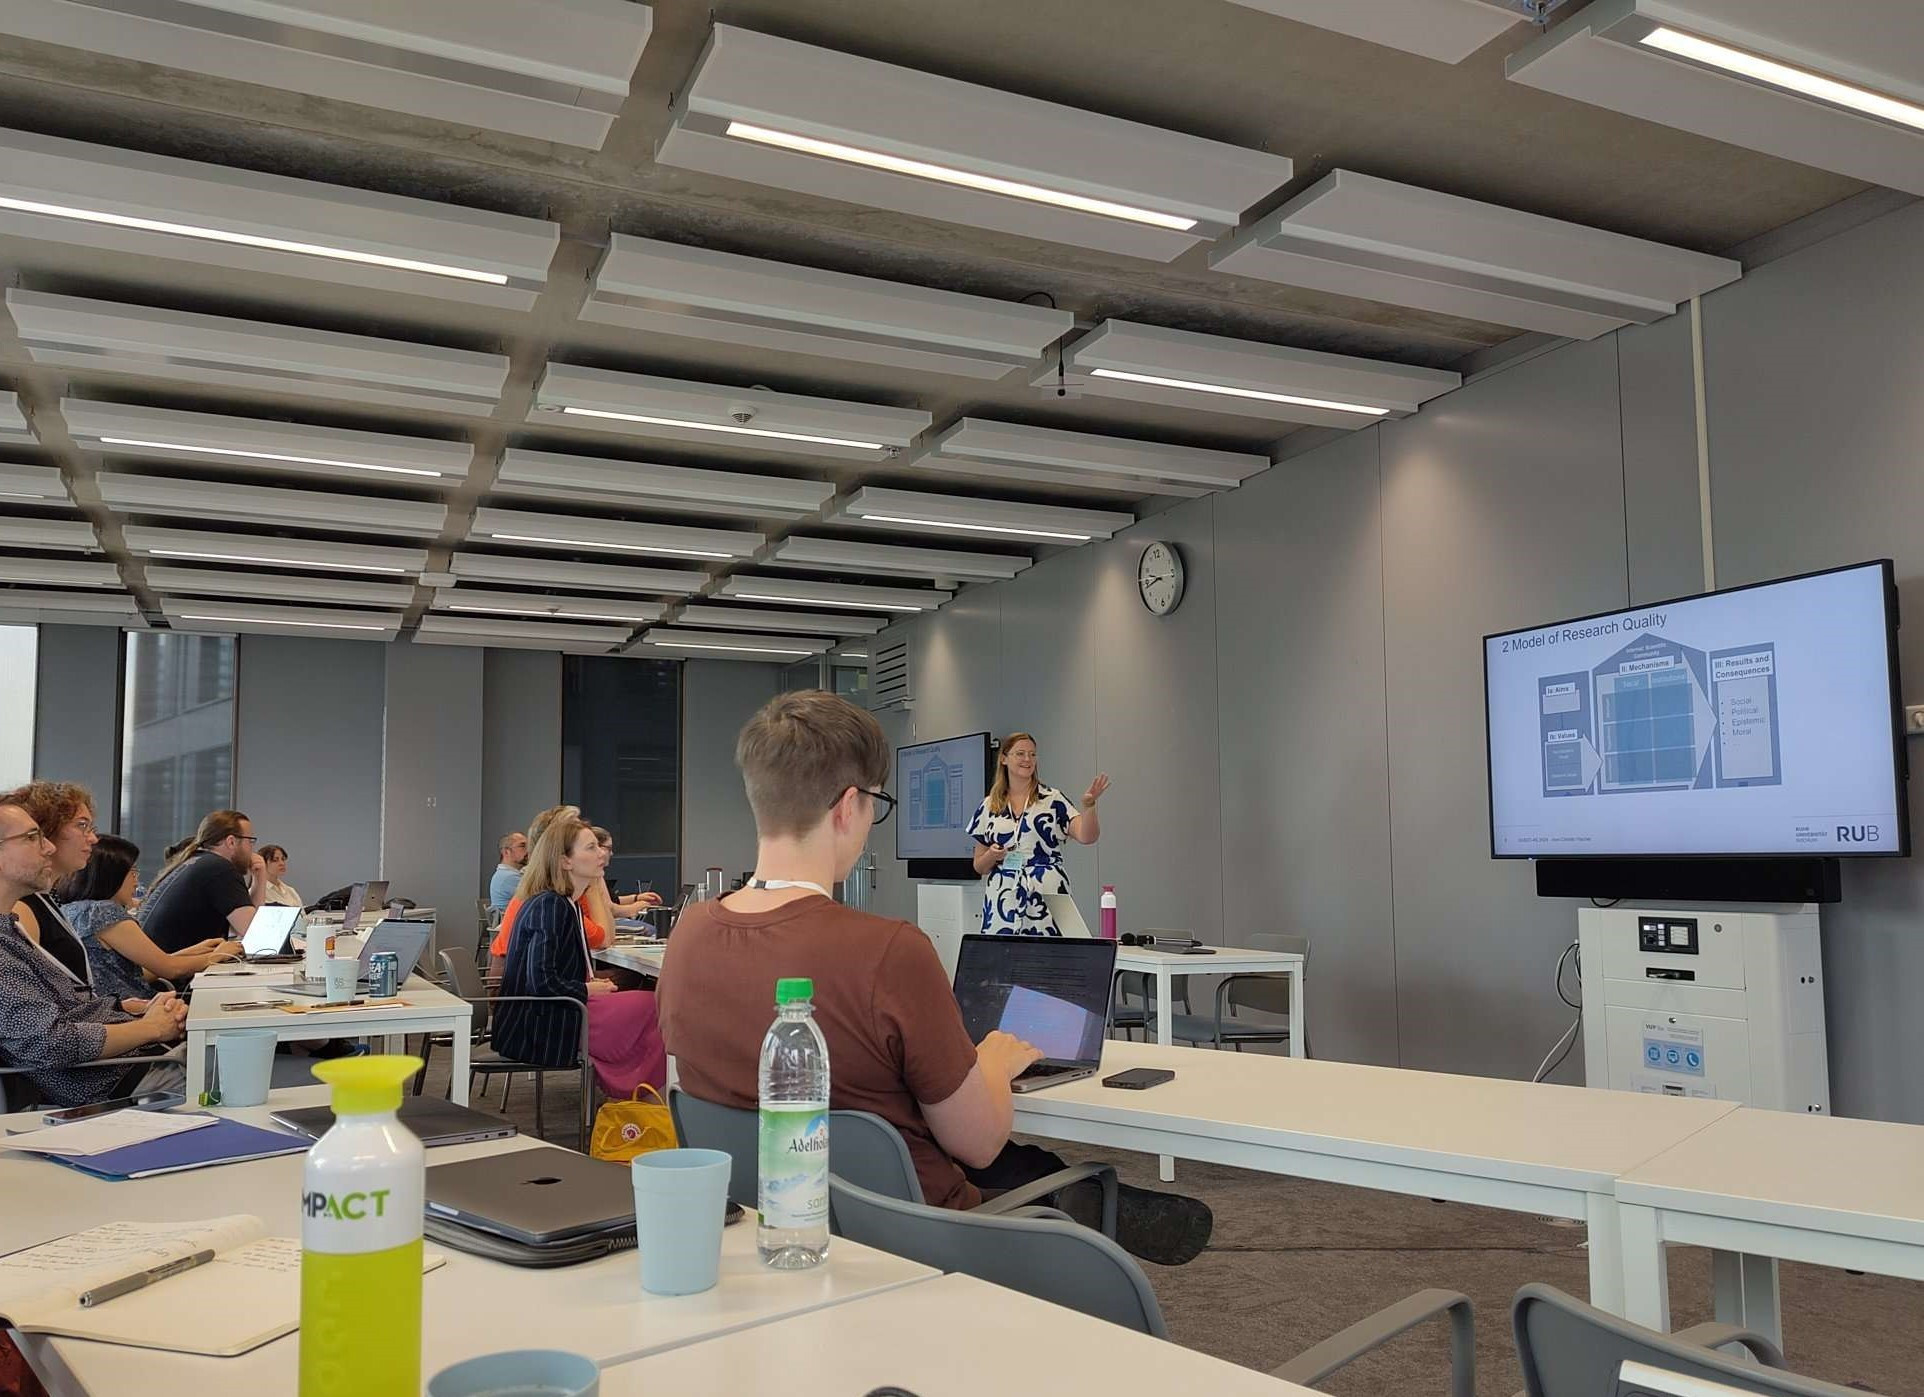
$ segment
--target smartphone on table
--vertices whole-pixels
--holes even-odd
[[[1129,1090],[1142,1090],[1158,1085],[1173,1079],[1176,1074],[1171,1069],[1136,1068],[1116,1073],[1102,1079],[1102,1086],[1111,1088]]]
[[[48,1111],[42,1114],[43,1124],[51,1126],[98,1116],[125,1109],[164,1110],[183,1104],[184,1096],[177,1092],[155,1091],[93,1103]]]

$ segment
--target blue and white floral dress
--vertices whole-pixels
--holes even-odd
[[[977,809],[968,831],[979,845],[1008,845],[1012,853],[988,875],[980,932],[1001,935],[1061,935],[1042,896],[1069,893],[1061,852],[1078,809],[1057,789],[1041,786],[1019,817],[1008,813],[991,813],[986,801]]]

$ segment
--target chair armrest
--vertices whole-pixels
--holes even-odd
[[[1670,1337],[1675,1341],[1714,1350],[1731,1345],[1742,1345],[1763,1366],[1780,1369],[1786,1368],[1786,1361],[1780,1348],[1767,1337],[1731,1324],[1709,1322],[1673,1333]]]
[[[1074,1223],[1074,1219],[1057,1209],[1038,1205],[1032,1205],[1012,1210],[1000,1216],[1004,1217],[1061,1221]]]
[[[587,1061],[589,1024],[586,999],[579,999],[566,995],[493,995],[484,1002],[497,1006],[512,1003],[536,1003],[559,1004],[573,1006],[580,1013],[580,1048],[582,1061]],[[484,1001],[473,999],[466,999],[470,1003],[480,1003]]]
[[[1473,1307],[1469,1298],[1459,1293],[1432,1288],[1418,1293],[1344,1329],[1271,1372],[1273,1377],[1311,1387],[1349,1363],[1432,1318],[1447,1314],[1451,1323],[1451,1388],[1453,1397],[1475,1397]]]
[[[1085,1163],[1066,1167],[1042,1178],[1009,1190],[981,1204],[974,1211],[980,1214],[1006,1216],[1075,1183],[1088,1179],[1098,1179],[1102,1192],[1101,1232],[1112,1241],[1115,1236],[1118,1195],[1118,1183],[1114,1165],[1099,1163]]]

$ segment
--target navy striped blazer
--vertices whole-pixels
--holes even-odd
[[[565,996],[585,1003],[592,966],[579,911],[573,901],[551,890],[539,894],[521,906],[512,931],[500,993],[504,996]],[[500,1056],[536,1065],[562,1067],[580,1063],[582,1014],[561,1004],[507,1003],[497,1006],[491,1045]]]

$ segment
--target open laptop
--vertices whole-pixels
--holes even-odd
[[[954,991],[969,1037],[977,1042],[995,1029],[1010,1033],[1036,1046],[1044,1055],[1012,1083],[1012,1090],[1021,1094],[1096,1074],[1108,1025],[1117,944],[1103,939],[964,935],[955,970]]]
[[[369,969],[373,956],[379,952],[394,952],[399,959],[399,988],[414,971],[432,936],[436,924],[432,921],[418,921],[389,918],[380,922],[365,938],[359,954],[358,990],[369,989]],[[301,979],[283,988],[293,993],[319,995],[325,994],[325,982]]]
[[[299,907],[269,904],[258,907],[242,940],[243,959],[255,963],[290,963],[302,958],[297,954],[290,953],[291,935],[300,923],[302,912]]]
[[[629,1166],[557,1149],[532,1149],[431,1166],[426,1172],[426,1211],[430,1215],[531,1246],[543,1246],[585,1237],[631,1231],[635,1223],[634,1190]]]
[[[413,1132],[426,1147],[471,1143],[515,1136],[516,1127],[504,1118],[436,1097],[404,1097],[398,1112],[398,1122]],[[332,1126],[335,1114],[328,1105],[275,1111],[271,1118],[276,1122],[317,1140]]]
[[[1093,935],[1071,894],[1047,894],[1040,895],[1061,935],[1066,938],[1090,939]]]

